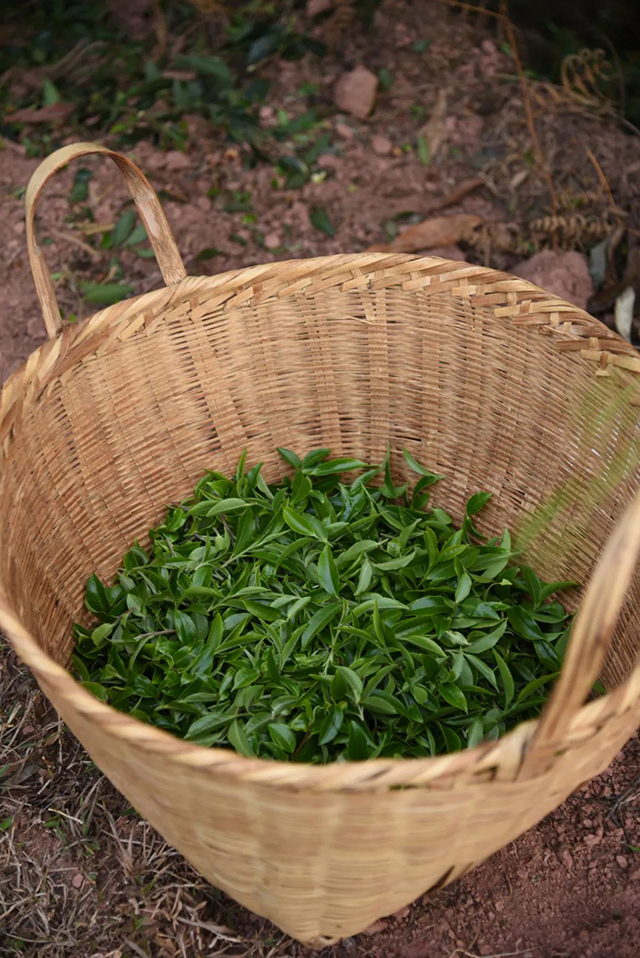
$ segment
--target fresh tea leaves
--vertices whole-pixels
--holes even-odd
[[[428,506],[431,486],[444,478],[428,471],[405,450],[404,459],[417,478],[413,489],[393,483],[389,455],[378,468],[351,457],[330,458],[329,449],[314,450],[302,458],[289,449],[278,450],[290,472],[279,484],[267,484],[258,465],[247,469],[244,454],[233,477],[210,471],[197,485],[193,497],[168,511],[164,523],[150,532],[151,548],[133,545],[111,587],[92,575],[87,584],[86,606],[98,621],[94,626],[75,625],[75,672],[86,689],[116,708],[201,745],[233,748],[242,755],[308,762],[433,755],[493,741],[518,722],[537,715],[560,668],[568,635],[569,615],[552,594],[572,583],[544,583],[531,568],[517,564],[509,534],[486,541],[473,523],[491,496],[481,491],[470,497],[460,529],[445,510]]]

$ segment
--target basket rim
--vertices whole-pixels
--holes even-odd
[[[0,442],[3,437],[1,429],[13,399],[12,393],[22,385],[21,378],[34,378],[41,368],[48,379],[55,377],[60,362],[79,342],[85,346],[109,324],[128,321],[151,309],[166,310],[186,300],[196,300],[198,292],[220,288],[219,305],[226,310],[300,293],[318,279],[317,290],[398,287],[405,290],[429,289],[433,293],[450,293],[463,300],[486,299],[498,318],[511,319],[516,326],[551,334],[561,351],[579,352],[582,358],[618,372],[640,374],[640,357],[634,347],[613,330],[581,308],[526,280],[504,271],[441,257],[401,253],[359,252],[271,262],[208,275],[189,276],[172,286],[163,286],[96,311],[77,323],[65,326],[59,336],[43,341],[0,385]],[[344,281],[344,273],[350,269],[357,274],[347,285]],[[92,353],[84,347],[81,359]],[[425,278],[421,283],[417,278],[421,273]]]
[[[589,374],[594,375],[594,361],[601,368],[614,367],[626,386],[640,370],[640,359],[631,345],[581,309],[536,286],[511,274],[462,262],[407,254],[355,253],[274,262],[208,276],[189,277],[170,287],[161,288],[99,311],[40,346],[4,383],[0,392],[0,451],[6,456],[16,412],[40,397],[52,380],[95,351],[93,339],[103,343],[105,329],[115,324],[146,330],[139,317],[163,312],[186,299],[197,300],[198,291],[220,289],[219,305],[226,309],[299,293],[310,286],[319,289],[360,287],[418,289],[427,287],[465,299],[490,296],[488,303],[505,323],[535,327],[556,337],[556,345],[579,352]],[[381,758],[360,762],[334,762],[323,766],[244,757],[229,749],[197,745],[119,711],[95,698],[74,679],[70,672],[43,651],[10,606],[0,580],[0,624],[21,660],[31,668],[45,691],[49,688],[71,709],[107,728],[114,736],[176,763],[266,785],[327,791],[376,790],[423,784],[471,771],[478,780],[495,777],[496,769],[513,780],[538,726],[539,719],[520,723],[500,739],[455,753],[417,758]],[[631,708],[640,700],[640,661],[616,690],[586,704],[576,712],[570,737],[580,742],[613,715]]]
[[[98,722],[116,738],[133,744],[142,751],[161,755],[167,761],[231,779],[247,781],[267,786],[328,792],[363,791],[385,791],[394,786],[418,787],[470,773],[477,782],[495,779],[499,770],[501,779],[514,780],[538,728],[540,718],[520,723],[495,742],[487,742],[458,752],[433,756],[398,758],[377,758],[361,762],[341,761],[320,765],[246,757],[228,749],[191,743],[170,732],[145,723],[100,701],[83,688],[68,671],[43,652],[3,599],[0,599],[0,628],[6,634],[19,657],[33,672],[44,691],[53,690],[58,698],[84,718]],[[598,732],[607,720],[636,706],[640,697],[640,665],[637,665],[621,685],[613,691],[585,704],[576,712],[565,747],[582,742]]]

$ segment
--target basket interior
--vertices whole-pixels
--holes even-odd
[[[637,408],[629,404],[630,377],[618,370],[600,377],[579,352],[558,350],[560,337],[495,316],[494,309],[446,291],[386,287],[289,289],[286,295],[217,306],[204,281],[196,297],[175,295],[168,310],[145,309],[111,329],[103,325],[79,346],[82,329],[69,333],[70,348],[27,390],[5,451],[0,488],[0,586],[13,609],[43,649],[64,664],[71,649],[71,622],[81,615],[84,584],[91,571],[109,579],[129,545],[161,517],[166,505],[188,495],[207,467],[231,472],[245,447],[249,463],[264,461],[267,478],[276,479],[284,469],[274,447],[285,446],[303,452],[320,445],[377,462],[391,443],[397,475],[403,475],[402,446],[429,467],[448,476],[433,498],[460,519],[466,497],[482,488],[496,494],[480,524],[491,535],[507,526],[518,535],[528,559],[543,577],[585,581],[615,521],[637,487]],[[624,678],[640,650],[640,581],[637,576],[618,624],[616,641],[602,677],[609,685]]]

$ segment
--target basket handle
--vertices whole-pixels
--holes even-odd
[[[559,679],[539,720],[537,728],[519,771],[519,778],[534,778],[548,769],[558,749],[562,748],[574,716],[584,703],[600,672],[610,646],[616,622],[640,554],[640,493],[638,493],[617,524],[604,549],[589,583],[577,615]]]
[[[158,198],[147,178],[133,162],[123,155],[98,144],[78,143],[61,148],[50,155],[41,163],[33,174],[28,185],[25,198],[27,247],[33,276],[48,336],[53,339],[61,330],[62,323],[50,271],[43,252],[35,238],[35,210],[37,201],[44,186],[51,176],[73,159],[92,154],[104,154],[114,162],[123,176],[145,227],[165,284],[172,285],[185,278],[186,271],[170,228]]]

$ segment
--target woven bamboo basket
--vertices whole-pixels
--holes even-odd
[[[210,882],[300,940],[317,947],[349,935],[466,872],[545,816],[583,782],[603,770],[640,723],[640,580],[634,571],[640,538],[640,500],[634,498],[638,480],[638,359],[630,346],[582,311],[514,276],[464,263],[403,255],[357,254],[261,265],[211,277],[188,277],[156,196],[141,172],[125,157],[92,144],[79,144],[50,155],[33,176],[26,197],[29,254],[49,338],[4,385],[0,411],[0,625],[55,707],[99,766],[132,803]],[[544,577],[590,581],[561,676],[541,720],[522,724],[499,741],[441,757],[310,766],[248,759],[226,750],[194,746],[105,706],[77,684],[65,668],[72,646],[71,622],[82,615],[84,583],[92,570],[109,579],[128,546],[159,520],[167,503],[187,496],[206,468],[232,470],[245,447],[249,462],[263,460],[270,481],[282,475],[276,445],[303,450],[321,446],[376,462],[402,445],[448,480],[440,502],[459,519],[466,499],[477,488],[495,492],[484,523],[489,534],[541,516],[536,535],[526,538],[526,557]],[[109,155],[126,179],[157,256],[166,287],[100,311],[76,326],[63,329],[49,272],[33,231],[37,196],[52,173],[72,159],[90,153]],[[584,703],[598,673],[610,694]]]

